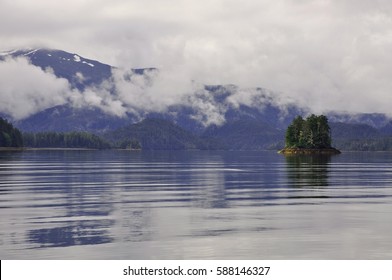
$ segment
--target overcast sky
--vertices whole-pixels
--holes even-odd
[[[63,1],[42,0],[0,0],[0,51],[29,46],[43,46],[65,50],[120,67],[157,67],[185,73],[191,78],[207,84],[237,84],[243,87],[261,86],[295,98],[319,112],[336,109],[357,112],[382,112],[389,113],[392,106],[391,92],[392,88],[392,1],[386,0],[212,0],[205,1],[185,0],[72,0]]]

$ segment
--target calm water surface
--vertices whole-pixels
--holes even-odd
[[[392,153],[347,153],[331,157],[285,157],[274,152],[189,152],[65,151],[31,151],[19,153],[0,153],[0,259],[392,259]]]

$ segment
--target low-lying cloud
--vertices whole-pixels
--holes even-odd
[[[200,1],[182,0],[168,0],[161,3],[154,0],[116,0],[112,1],[94,0],[70,0],[66,2],[43,0],[32,1],[22,0],[0,2],[0,49],[4,50],[22,46],[41,45],[75,52],[125,69],[130,68],[156,67],[162,70],[154,86],[139,92],[140,88],[136,80],[134,86],[120,76],[117,77],[119,95],[115,101],[103,90],[98,97],[91,93],[77,97],[94,106],[100,106],[114,113],[123,114],[133,106],[149,107],[159,110],[187,96],[194,86],[192,80],[204,84],[235,84],[245,88],[264,87],[281,93],[282,99],[292,99],[316,112],[326,112],[332,110],[354,112],[377,112],[390,114],[392,82],[390,75],[392,68],[392,2],[387,0],[297,0],[251,0],[247,1],[221,0]],[[249,102],[249,92],[244,92],[231,99]],[[165,93],[166,98],[158,98]],[[46,9],[52,12],[43,14]]]
[[[194,119],[206,127],[212,124],[220,125],[224,123],[225,119],[224,115],[230,103],[216,101],[212,93],[205,89],[205,86],[190,79],[186,72],[168,70],[164,69],[156,70],[158,69],[145,70],[143,75],[135,73],[133,70],[113,69],[111,79],[96,87],[87,89],[71,101],[76,106],[94,106],[99,108],[105,112],[117,116],[124,117],[128,112],[142,119],[147,113],[165,113],[170,109],[176,106],[185,106],[192,109],[190,117]]]
[[[7,114],[16,120],[21,120],[45,109],[66,104],[78,108],[88,107],[101,109],[105,113],[119,117],[126,117],[128,113],[141,119],[147,114],[154,112],[158,113],[173,112],[173,106],[185,106],[191,108],[190,117],[206,127],[213,124],[220,125],[225,122],[225,114],[230,108],[236,109],[244,105],[262,110],[270,104],[279,108],[283,114],[289,105],[295,104],[316,113],[325,113],[329,111],[362,112],[375,112],[388,113],[392,102],[386,95],[385,88],[392,87],[392,83],[387,76],[378,74],[373,67],[359,68],[354,71],[342,71],[334,74],[343,77],[327,77],[315,72],[303,72],[310,78],[305,85],[299,88],[293,87],[291,92],[278,92],[256,87],[241,87],[233,85],[225,85],[220,91],[212,93],[205,88],[205,84],[192,78],[195,74],[189,67],[178,65],[167,68],[145,70],[143,75],[131,69],[113,68],[111,78],[97,85],[88,87],[81,91],[73,87],[68,80],[56,77],[52,69],[44,69],[34,66],[26,57],[10,58],[0,61],[0,112]],[[348,64],[355,63],[361,57],[352,57],[344,61],[341,68],[354,68]],[[292,95],[292,92],[309,90],[310,87],[315,89],[307,95]],[[86,78],[79,72],[75,75],[74,80],[81,82]]]
[[[50,70],[44,71],[39,68],[34,66],[25,58],[8,58],[0,62],[0,112],[5,113],[11,116],[15,119],[22,119],[29,116],[34,113],[55,106],[67,103],[67,98],[73,91],[66,79],[57,78]]]
[[[100,84],[88,87],[81,91],[73,87],[68,80],[56,77],[53,70],[49,68],[44,70],[31,64],[26,57],[13,58],[9,57],[0,62],[0,112],[7,114],[15,120],[21,120],[43,110],[59,105],[67,104],[76,108],[98,108],[108,114],[124,118],[129,113],[141,119],[149,113],[164,113],[171,109],[174,114],[173,107],[178,106],[185,106],[190,108],[190,117],[206,127],[213,124],[220,125],[225,122],[225,114],[229,108],[237,108],[242,105],[263,109],[266,104],[272,104],[284,108],[288,103],[280,99],[278,95],[262,89],[251,89],[245,90],[233,85],[228,85],[213,93],[207,90],[204,85],[191,79],[186,69],[155,69],[145,70],[143,74],[137,73],[133,70],[128,70],[113,68],[111,78],[104,81]],[[79,71],[73,78],[79,82],[85,79]]]

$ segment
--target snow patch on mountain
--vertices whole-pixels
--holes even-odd
[[[10,51],[4,51],[0,52],[0,56],[8,56],[13,54],[14,53],[18,51],[19,50],[12,50]]]
[[[90,66],[90,67],[94,67],[95,65],[91,63],[84,61],[81,62],[84,64],[86,64]]]
[[[35,53],[39,50],[41,49],[33,49],[35,50],[31,50],[26,53],[23,54],[24,56],[28,56]]]
[[[75,54],[73,57],[74,61],[77,62],[81,62],[81,58],[77,55]]]

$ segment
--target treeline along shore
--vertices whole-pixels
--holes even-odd
[[[286,133],[282,131],[275,132],[264,125],[260,125],[255,121],[232,124],[222,128],[209,128],[201,134],[193,133],[168,120],[156,119],[146,119],[140,122],[127,125],[119,128],[96,134],[84,131],[62,132],[49,131],[43,132],[22,132],[5,119],[0,118],[0,151],[19,151],[23,149],[109,149],[148,150],[277,150],[281,149],[279,153],[290,154],[335,154],[341,152],[338,150],[351,151],[392,151],[392,136],[367,125],[354,125],[339,123],[332,123],[331,128],[328,119],[324,116],[311,115],[305,119],[298,115],[287,128]],[[333,142],[336,148],[332,147]]]

